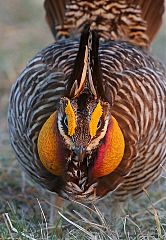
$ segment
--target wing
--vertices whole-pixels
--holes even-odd
[[[38,183],[47,185],[48,189],[52,190],[52,188],[59,189],[60,182],[58,182],[58,186],[55,186],[55,183],[60,180],[48,172],[42,165],[39,159],[37,149],[37,140],[40,129],[46,120],[56,109],[59,98],[67,95],[69,80],[78,49],[80,43],[76,42],[67,41],[61,41],[50,46],[43,50],[30,61],[18,78],[12,89],[10,99],[8,117],[11,143],[17,155],[17,157],[23,167]]]
[[[129,194],[136,195],[143,191],[143,189],[148,187],[151,183],[155,181],[162,171],[161,165],[165,162],[166,156],[166,151],[165,147],[166,143],[166,86],[166,72],[162,64],[145,52],[126,43],[110,43],[101,44],[99,50],[102,72],[102,84],[105,95],[112,105],[112,114],[117,120],[123,132],[125,140],[125,153],[122,161],[115,171],[101,180],[99,189],[115,190],[113,189],[123,182],[122,186],[115,192],[116,196],[122,201]]]

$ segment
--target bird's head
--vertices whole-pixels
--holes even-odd
[[[71,100],[67,98],[61,98],[56,112],[54,112],[44,124],[39,134],[38,141],[38,151],[40,159],[45,168],[54,175],[62,177],[64,184],[60,194],[66,198],[71,199],[75,199],[79,201],[91,201],[101,196],[96,196],[96,188],[101,177],[108,175],[115,170],[123,158],[124,150],[124,139],[120,128],[115,118],[111,114],[110,104],[94,98],[87,93],[83,93],[77,98]]]

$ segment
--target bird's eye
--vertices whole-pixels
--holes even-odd
[[[99,129],[101,126],[101,122],[100,118],[97,125],[97,129]]]
[[[67,116],[65,116],[64,119],[64,124],[68,129],[68,123]]]

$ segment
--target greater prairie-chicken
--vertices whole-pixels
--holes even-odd
[[[149,47],[161,24],[164,10],[164,0],[68,0],[46,0],[45,5],[47,21],[55,38],[55,42],[38,53],[27,65],[20,75],[12,88],[9,106],[8,118],[11,143],[19,161],[27,173],[38,183],[49,190],[57,193],[65,199],[89,202],[99,199],[108,193],[114,191],[119,200],[123,200],[129,195],[136,195],[146,188],[159,177],[166,157],[166,75],[165,70],[161,63],[149,54]]]

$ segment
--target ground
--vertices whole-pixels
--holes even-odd
[[[131,199],[126,207],[124,217],[120,218],[115,228],[110,220],[110,208],[111,196],[108,196],[97,204],[97,207],[93,206],[88,206],[93,209],[89,211],[87,207],[67,203],[62,212],[63,216],[58,215],[59,220],[53,225],[49,224],[49,211],[50,207],[49,198],[49,194],[24,176],[12,150],[9,143],[7,127],[7,109],[10,91],[11,86],[15,81],[19,73],[29,59],[42,48],[53,42],[53,38],[46,24],[44,17],[44,11],[40,0],[8,0],[1,1],[0,14],[0,239],[92,239],[166,239],[166,182],[164,176],[146,193],[140,198],[133,201]],[[165,47],[166,33],[164,25],[152,48],[153,53],[162,59],[166,63],[166,54]]]

